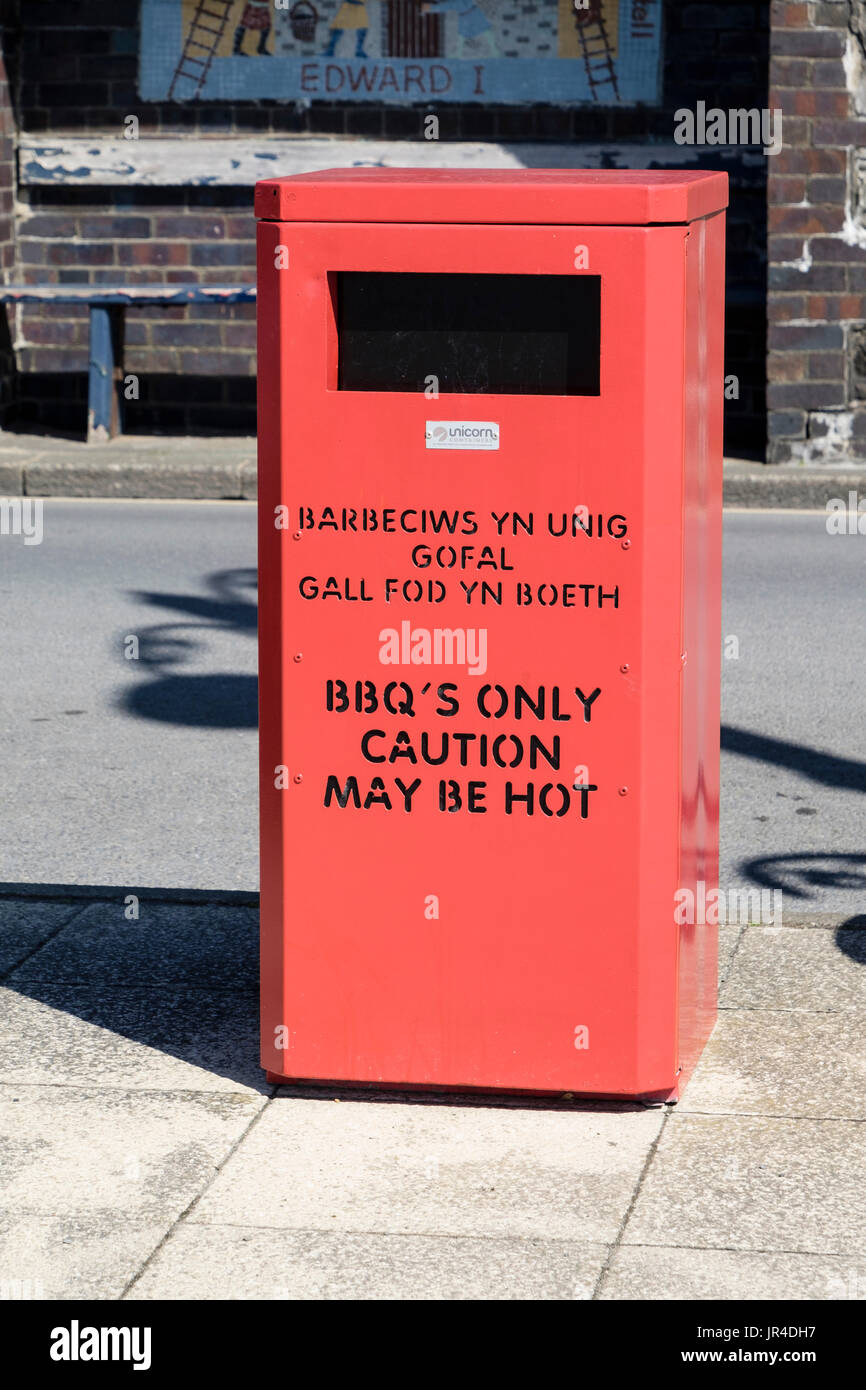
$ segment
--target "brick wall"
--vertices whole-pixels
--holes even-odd
[[[862,460],[866,452],[866,211],[857,148],[866,145],[866,5],[855,0],[830,0],[824,3],[789,3],[777,0],[772,5],[770,79],[772,104],[783,111],[784,148],[769,164],[768,408],[768,461],[813,463]]]
[[[15,85],[18,124],[22,131],[120,136],[124,115],[139,117],[141,134],[187,136],[193,161],[197,135],[318,134],[419,139],[429,104],[410,109],[320,102],[303,108],[273,102],[144,104],[137,95],[137,0],[118,5],[115,0],[24,0],[18,16]],[[58,186],[19,189],[19,250],[21,277],[35,281],[198,280],[214,283],[252,279],[254,265],[251,190],[203,188],[82,189]],[[440,106],[440,138],[574,142],[610,146],[614,162],[617,142],[671,143],[676,109],[704,100],[708,105],[759,107],[767,106],[768,4],[711,4],[665,0],[664,95],[660,108],[611,109],[535,107]],[[253,307],[239,305],[127,311],[126,369],[140,377],[141,399],[128,405],[127,429],[249,431],[254,428]],[[759,454],[763,450],[766,262],[766,160],[757,153],[702,148],[693,153],[701,167],[723,167],[731,174],[727,371],[739,377],[740,399],[728,403],[726,430],[729,451]],[[56,429],[80,418],[69,404],[85,401],[86,313],[60,307],[18,310],[19,421],[38,419]]]
[[[119,196],[115,190],[32,190],[19,218],[18,241],[21,279],[75,283],[251,283],[255,281],[254,231],[249,189],[133,189]],[[255,305],[136,306],[125,313],[124,371],[138,377],[139,398],[125,403],[126,431],[252,433],[255,429]],[[36,418],[55,429],[73,428],[84,418],[88,324],[87,309],[61,305],[19,308],[18,368],[21,374],[18,422]]]
[[[0,273],[0,278],[5,284],[12,280],[15,266],[14,209],[15,167],[15,150],[14,146],[15,122],[10,89],[6,71],[4,48],[4,32],[0,27]],[[7,315],[0,311],[0,415],[5,414],[14,403],[17,383],[11,333]]]

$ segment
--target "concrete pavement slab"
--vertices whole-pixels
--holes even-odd
[[[812,1301],[866,1299],[866,1260],[825,1255],[775,1254],[723,1250],[622,1246],[615,1251],[597,1296],[601,1301],[622,1300],[808,1300]]]
[[[253,500],[257,499],[258,467],[256,457],[240,464],[240,483],[241,495],[244,499]]]
[[[224,463],[218,459],[185,461],[164,453],[149,457],[113,459],[103,456],[102,447],[94,446],[88,459],[43,457],[29,462],[23,471],[28,495],[42,497],[170,499],[239,499],[243,497],[240,464],[234,461]]]
[[[10,495],[27,494],[62,497],[195,498],[256,497],[256,439],[249,437],[126,435],[92,446],[80,439],[5,431],[0,432],[0,491]],[[847,498],[849,490],[864,492],[864,471],[861,466],[842,469],[827,466],[765,465],[754,461],[726,458],[724,464],[724,502],[727,507],[824,510],[829,498]]]
[[[258,1057],[258,997],[254,991],[179,990],[165,987],[114,989],[67,986],[30,981],[27,992],[0,990],[0,1082],[25,1085],[97,1087],[143,1091],[229,1091],[241,1089],[270,1094]]]
[[[26,455],[17,451],[9,451],[9,453],[0,454],[0,494],[7,496],[19,496],[23,494],[24,488],[25,467],[24,462]]]
[[[127,1211],[105,1211],[95,1221],[92,1217],[44,1216],[26,1213],[0,1214],[0,1299],[88,1299],[105,1300],[118,1299],[129,1282],[164,1237],[170,1225],[169,1218],[153,1219],[134,1217]]]
[[[724,504],[731,507],[805,509],[825,510],[829,498],[847,499],[848,491],[862,490],[866,477],[862,466],[838,469],[831,466],[766,465],[745,460],[726,459],[724,467]]]
[[[709,1043],[678,1106],[677,1113],[702,1112],[827,1118],[866,1119],[866,1040],[861,1016],[848,1014],[722,1010]]]
[[[0,491],[13,495],[108,498],[223,499],[256,495],[243,490],[255,478],[256,440],[248,437],[124,435],[93,446],[81,440],[45,435],[16,434],[0,432]]]
[[[737,925],[720,925],[718,929],[718,975],[720,986],[729,972],[736,950],[744,928]]]
[[[857,928],[840,953],[832,927],[722,928],[722,973],[733,979],[752,936],[746,981],[772,981],[774,1006],[726,1010],[679,1108],[670,1112],[512,1098],[500,1100],[284,1088],[268,1103],[257,1059],[255,991],[244,974],[255,954],[255,911],[247,906],[144,902],[139,922],[125,921],[121,900],[91,903],[11,976],[0,1010],[0,1134],[7,1134],[0,1199],[9,1211],[1,1265],[11,1281],[42,1280],[46,1297],[116,1298],[131,1282],[131,1298],[580,1298],[590,1298],[616,1241],[598,1296],[605,1298],[863,1298],[866,1203],[860,1176],[866,1157],[862,1083],[866,1060],[853,1013],[795,1007],[815,959],[820,988],[856,964]]]
[[[660,1111],[549,1109],[318,1099],[276,1098],[190,1218],[197,1223],[492,1237],[539,1237],[606,1243],[614,1240],[663,1117]]]
[[[150,1093],[84,1089],[0,1086],[0,1135],[4,1156],[0,1180],[0,1204],[7,1212],[86,1219],[97,1229],[102,1221],[123,1214],[149,1222],[174,1220],[203,1189],[266,1101],[252,1094],[236,1091],[230,1094]]]
[[[812,927],[766,927],[750,926],[746,930],[721,992],[721,1003],[727,1008],[736,1008],[827,1011],[835,1013],[862,1009],[866,1001],[866,932],[862,927],[831,929]]]
[[[173,984],[208,990],[258,988],[258,912],[254,909],[230,906],[140,902],[138,920],[128,921],[124,914],[124,895],[119,892],[117,902],[91,904],[74,922],[9,978],[12,985],[33,980],[112,986]]]
[[[866,1160],[866,1125],[845,1121],[676,1113],[670,1115],[624,1232],[622,1244],[719,1248],[773,1252],[827,1253],[861,1258],[866,1240],[866,1192],[862,1177]]]
[[[129,1299],[336,1300],[371,1299],[516,1300],[590,1299],[608,1249],[602,1245],[584,1245],[564,1240],[466,1238],[350,1232],[297,1231],[184,1224],[176,1229],[128,1294]]]
[[[82,909],[81,903],[48,903],[42,900],[31,901],[11,900],[0,901],[0,976],[20,963],[62,926],[76,916]]]

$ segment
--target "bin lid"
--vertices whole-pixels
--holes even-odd
[[[343,167],[262,180],[255,185],[255,213],[258,218],[282,221],[615,225],[685,224],[726,208],[728,200],[728,176],[723,172],[666,170],[461,169],[367,168]]]

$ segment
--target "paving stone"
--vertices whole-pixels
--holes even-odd
[[[0,1086],[0,1207],[13,1214],[51,1215],[91,1221],[93,1230],[123,1214],[150,1222],[176,1218],[206,1185],[265,1101],[251,1093],[213,1094],[161,1094],[107,1090]]]
[[[12,899],[0,901],[0,974],[4,974],[20,963],[28,955],[81,910],[81,904],[71,903],[66,904]]]
[[[275,1098],[191,1218],[196,1222],[309,1229],[334,1229],[450,1235],[553,1237],[595,1244],[614,1240],[663,1117],[661,1110],[588,1111],[305,1099]]]
[[[666,1245],[780,1252],[825,1253],[861,1258],[866,1240],[866,1190],[862,1177],[866,1160],[866,1125],[849,1121],[703,1115],[676,1113],[670,1115],[623,1235],[623,1245]]]
[[[741,926],[721,925],[718,929],[718,970],[720,986],[730,969],[739,939],[743,930]]]
[[[258,1057],[258,999],[255,991],[183,991],[163,986],[123,989],[89,988],[31,981],[25,993],[4,989],[0,998],[0,1082],[27,1085],[66,1085],[136,1090],[221,1091],[244,1089],[270,1093]]]
[[[835,1300],[866,1299],[866,1260],[823,1255],[773,1254],[721,1250],[623,1246],[616,1250],[598,1295],[601,1300],[753,1300]],[[767,1323],[763,1313],[760,1319],[749,1317],[749,1322]]]
[[[746,929],[721,993],[721,1002],[728,1008],[793,1009],[839,1012],[863,1009],[866,1000],[866,931],[862,928],[843,928],[839,929],[753,926]]]
[[[178,1227],[130,1292],[130,1299],[323,1300],[414,1300],[427,1299],[542,1300],[589,1299],[600,1273],[608,1247],[545,1239],[483,1239],[367,1233],[251,1229],[187,1224]]]
[[[687,1111],[828,1118],[866,1119],[866,1039],[861,1018],[852,1014],[723,1010],[707,1047],[678,1107],[678,1114]]]
[[[97,1220],[64,1216],[40,1216],[29,1213],[0,1214],[0,1300],[117,1299],[171,1227],[169,1217],[158,1221],[132,1218],[128,1211],[102,1211]]]
[[[258,987],[258,912],[254,909],[241,907],[140,902],[138,921],[125,919],[122,895],[117,902],[92,904],[8,980],[14,987],[25,980],[120,986],[148,984],[174,984],[213,990],[221,988],[240,989]]]

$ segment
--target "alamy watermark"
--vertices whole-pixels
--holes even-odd
[[[23,538],[24,545],[37,545],[43,542],[43,499],[28,497],[0,497],[0,537],[14,536]]]
[[[826,504],[826,529],[829,535],[866,535],[866,498],[861,498],[856,490],[849,490],[847,501],[837,497],[829,499]]]
[[[781,925],[783,912],[783,894],[781,889],[732,889],[708,888],[703,880],[698,880],[694,889],[680,888],[674,895],[674,919],[677,924],[718,925],[747,924]]]
[[[134,1371],[151,1369],[151,1327],[129,1326],[82,1326],[76,1318],[67,1326],[60,1325],[52,1329],[49,1356],[54,1361],[73,1361],[130,1362]]]
[[[379,660],[382,664],[405,665],[447,665],[466,666],[468,675],[480,676],[487,672],[487,641],[488,633],[486,628],[433,628],[413,627],[409,621],[402,621],[400,629],[388,628],[379,631]]]
[[[782,147],[782,109],[740,108],[736,109],[708,108],[705,102],[697,101],[695,109],[681,108],[674,113],[674,142],[681,145],[713,145],[762,146],[766,156],[778,155]]]
[[[0,1301],[42,1301],[46,1297],[43,1282],[39,1279],[14,1279],[5,1277],[0,1279]]]

